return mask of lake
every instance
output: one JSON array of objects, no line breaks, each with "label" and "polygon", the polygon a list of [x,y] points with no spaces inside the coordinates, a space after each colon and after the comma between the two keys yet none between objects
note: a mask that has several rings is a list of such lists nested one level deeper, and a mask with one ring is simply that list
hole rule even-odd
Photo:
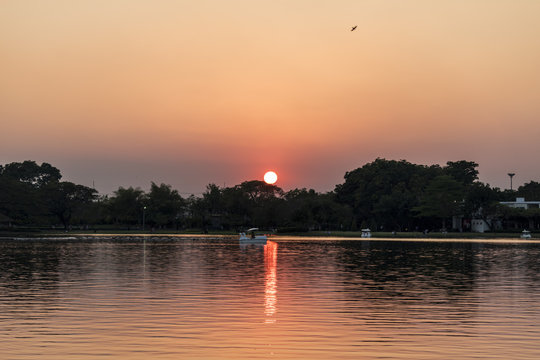
[{"label": "lake", "polygon": [[540,359],[540,243],[533,241],[414,241],[275,238],[264,246],[240,246],[237,240],[223,237],[103,237],[0,240],[0,359]]}]

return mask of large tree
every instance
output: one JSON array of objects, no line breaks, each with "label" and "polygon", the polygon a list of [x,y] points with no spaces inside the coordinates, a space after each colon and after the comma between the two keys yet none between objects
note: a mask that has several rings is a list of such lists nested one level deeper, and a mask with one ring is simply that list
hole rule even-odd
[{"label": "large tree", "polygon": [[217,227],[224,228],[228,227],[225,214],[225,203],[223,191],[220,187],[214,184],[208,184],[202,198],[196,197],[192,195],[187,201],[189,209],[190,209],[191,225],[205,229],[205,230],[210,227]]},{"label": "large tree", "polygon": [[0,175],[25,183],[30,184],[35,187],[41,187],[52,182],[58,182],[62,177],[60,172],[58,169],[47,163],[43,163],[39,165],[34,161],[25,161],[21,163],[14,162],[0,167]]},{"label": "large tree", "polygon": [[179,194],[177,190],[172,189],[171,185],[163,184],[158,185],[152,182],[150,191],[147,198],[147,211],[146,211],[148,222],[160,227],[172,226],[173,225],[178,229],[183,218],[186,202]]},{"label": "large tree", "polygon": [[349,205],[339,204],[335,198],[335,193],[331,192],[327,193],[319,193],[312,189],[295,189],[287,192],[284,196],[284,202],[282,208],[284,226],[300,229],[335,230],[341,230],[344,223],[350,224],[352,216]]},{"label": "large tree", "polygon": [[247,226],[254,226],[266,228],[274,227],[278,225],[280,218],[280,204],[284,193],[282,189],[274,185],[268,184],[262,181],[253,180],[244,182],[239,185],[235,186],[235,188],[242,201],[247,208],[247,215],[252,224],[244,223]]},{"label": "large tree", "polygon": [[130,226],[134,225],[140,222],[142,215],[144,205],[145,197],[144,191],[139,188],[135,188],[131,187],[127,188],[120,187],[118,190],[114,191],[114,195],[107,201],[109,212],[113,222],[119,224],[124,224]]},{"label": "large tree", "polygon": [[484,184],[480,182],[475,182],[467,188],[462,210],[464,215],[470,218],[476,218],[483,219],[490,229],[492,226],[492,219],[499,214],[501,206],[499,202],[501,196],[499,190],[491,188],[488,184]]},{"label": "large tree", "polygon": [[528,182],[530,183],[526,183],[518,188],[516,196],[523,197],[527,200],[532,201],[540,201],[540,183],[533,181]]},{"label": "large tree", "polygon": [[459,161],[448,161],[446,166],[443,169],[443,173],[450,176],[462,184],[466,186],[472,185],[478,178],[478,170],[476,169],[478,166],[477,162],[461,160]]},{"label": "large tree", "polygon": [[464,192],[464,185],[450,176],[446,175],[440,175],[433,179],[426,188],[420,200],[420,204],[414,208],[414,209],[419,217],[434,217],[442,220],[442,229],[446,229],[446,220],[452,216],[460,213],[465,193]]},{"label": "large tree", "polygon": [[46,196],[46,200],[50,213],[56,216],[66,229],[70,226],[73,215],[77,212],[82,210],[85,206],[91,203],[96,198],[97,190],[82,185],[78,185],[71,182],[63,181],[65,182],[50,182],[44,189]]},{"label": "large tree", "polygon": [[316,211],[319,201],[319,195],[312,189],[308,190],[304,189],[295,189],[287,192],[284,196],[287,205],[284,209],[285,213],[286,225],[301,228],[308,229],[320,226],[315,219]]},{"label": "large tree", "polygon": [[335,192],[338,201],[352,207],[355,218],[355,223],[359,224],[364,222],[399,229],[411,226],[414,219],[410,211],[412,207],[418,205],[418,200],[428,182],[436,176],[441,175],[442,171],[438,165],[426,166],[412,164],[404,160],[397,161],[378,158],[374,161],[345,174],[345,182],[336,186]]},{"label": "large tree", "polygon": [[18,223],[26,224],[42,222],[47,217],[46,196],[44,189],[47,185],[56,183],[62,178],[59,170],[47,163],[43,163],[40,165],[33,161],[25,161],[21,163],[17,162],[10,163],[0,167],[0,213]]}]

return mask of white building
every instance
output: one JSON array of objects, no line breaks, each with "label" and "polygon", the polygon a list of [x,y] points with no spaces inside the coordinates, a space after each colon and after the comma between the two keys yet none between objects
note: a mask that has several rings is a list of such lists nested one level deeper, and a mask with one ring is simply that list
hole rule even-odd
[{"label": "white building", "polygon": [[[482,219],[481,216],[475,216],[469,220],[459,216],[453,216],[453,228],[461,231],[469,229],[473,232],[478,232],[482,233],[486,231],[501,230],[502,228],[502,219],[492,218]],[[525,198],[516,198],[515,201],[500,202],[500,204],[515,208],[527,209],[536,208],[540,208],[540,201],[525,201]],[[532,228],[531,224],[530,228]]]},{"label": "white building", "polygon": [[539,208],[540,206],[540,201],[525,201],[525,198],[519,197],[515,201],[503,202],[499,202],[503,205],[506,205],[513,208],[520,208],[524,209],[535,208]]},{"label": "white building", "polygon": [[[516,201],[506,202],[501,202],[501,204],[514,208],[526,210],[529,209],[536,209],[540,208],[540,201],[525,201],[525,198],[516,198]],[[538,229],[538,223],[533,219],[535,218],[528,217],[528,224],[524,224],[526,220],[519,220],[515,219],[508,221],[507,225],[512,225],[516,229],[520,228],[531,229]]]}]

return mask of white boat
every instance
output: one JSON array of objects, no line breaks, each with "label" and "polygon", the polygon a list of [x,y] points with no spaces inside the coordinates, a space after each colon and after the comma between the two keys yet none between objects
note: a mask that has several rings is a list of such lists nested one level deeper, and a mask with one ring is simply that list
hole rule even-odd
[{"label": "white boat", "polygon": [[364,229],[362,229],[361,232],[361,237],[364,238],[371,238],[371,230],[368,228]]},{"label": "white boat", "polygon": [[246,230],[246,232],[241,232],[240,235],[239,240],[240,244],[258,244],[265,245],[267,242],[267,236],[263,234],[256,234],[256,232],[260,229],[256,228],[253,228]]},{"label": "white boat", "polygon": [[526,230],[523,230],[521,236],[519,236],[523,239],[529,239],[531,238],[531,234],[530,231]]}]

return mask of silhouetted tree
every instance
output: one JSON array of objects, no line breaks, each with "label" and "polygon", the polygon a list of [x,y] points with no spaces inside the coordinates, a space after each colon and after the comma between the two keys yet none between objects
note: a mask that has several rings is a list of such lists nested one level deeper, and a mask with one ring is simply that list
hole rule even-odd
[{"label": "silhouetted tree", "polygon": [[274,185],[267,184],[263,181],[253,180],[244,182],[231,188],[228,188],[223,191],[223,196],[227,217],[234,228],[255,226],[260,227],[273,227],[278,225],[280,216],[279,207],[283,194],[283,190]]},{"label": "silhouetted tree", "polygon": [[477,171],[478,164],[474,162],[470,161],[460,160],[462,161],[454,161],[456,162],[448,161],[447,166],[443,168],[443,174],[448,175],[455,179],[457,181],[466,186],[472,185],[478,178],[478,169]]},{"label": "silhouetted tree", "polygon": [[0,218],[16,224],[53,224],[59,220],[66,228],[72,224],[109,223],[131,226],[141,222],[144,206],[147,224],[160,227],[187,226],[207,228],[234,229],[254,226],[269,229],[278,227],[326,230],[338,229],[349,230],[364,226],[374,229],[401,230],[438,226],[439,220],[445,228],[446,222],[452,215],[482,218],[490,225],[489,219],[499,217],[505,224],[517,227],[537,227],[540,223],[540,211],[512,209],[499,203],[519,196],[540,201],[540,183],[532,181],[523,185],[516,191],[500,190],[478,181],[478,164],[471,161],[448,161],[444,167],[438,165],[424,166],[401,161],[377,159],[345,174],[344,183],[336,185],[335,191],[323,194],[311,189],[296,189],[286,192],[274,185],[270,185],[258,180],[246,181],[232,187],[221,187],[210,183],[202,196],[184,199],[169,185],[152,183],[148,194],[138,188],[119,188],[110,198],[103,196],[96,201],[96,191],[84,186],[61,181],[61,171],[47,163],[38,164],[33,161],[0,165]]},{"label": "silhouetted tree", "polygon": [[406,227],[410,227],[415,219],[410,211],[412,207],[416,206],[421,195],[430,180],[437,176],[442,174],[442,170],[438,165],[426,166],[412,164],[404,160],[399,161],[382,159],[378,158],[373,162],[345,174],[345,183],[337,185],[335,191],[338,201],[352,207],[355,218],[353,224],[374,223],[400,229]]},{"label": "silhouetted tree", "polygon": [[433,179],[426,188],[420,200],[420,204],[414,208],[419,217],[435,217],[442,220],[442,229],[446,229],[446,220],[452,216],[460,213],[464,195],[464,185],[456,180],[452,177],[447,175],[442,175]]},{"label": "silhouetted tree", "polygon": [[25,161],[21,163],[14,162],[0,167],[0,213],[14,220],[15,223],[26,224],[32,224],[43,222],[49,213],[45,203],[46,197],[44,186],[58,182],[61,177],[60,171],[46,162],[38,165],[33,161]]},{"label": "silhouetted tree", "polygon": [[92,202],[96,198],[97,190],[82,185],[78,185],[71,182],[52,182],[47,184],[44,189],[46,196],[46,200],[50,213],[56,216],[66,229],[69,227],[72,218],[75,213],[80,210],[86,205]]},{"label": "silhouetted tree", "polygon": [[25,161],[21,163],[14,162],[0,167],[0,171],[1,175],[14,180],[32,185],[34,187],[38,188],[52,182],[58,182],[61,178],[61,174],[59,170],[47,163],[42,163],[41,165],[37,165],[35,161]]},{"label": "silhouetted tree", "polygon": [[515,195],[518,197],[522,197],[530,201],[540,201],[540,183],[534,181],[530,181],[532,182],[526,183],[518,188],[517,192]]},{"label": "silhouetted tree", "polygon": [[177,190],[173,190],[170,185],[162,184],[158,186],[152,181],[150,191],[147,197],[147,208],[146,215],[149,223],[153,223],[155,226],[162,227],[174,225],[178,229],[183,218],[186,202],[179,194]]},{"label": "silhouetted tree", "polygon": [[141,222],[142,215],[144,204],[146,197],[144,192],[139,188],[135,188],[131,187],[127,188],[119,187],[119,190],[114,191],[114,195],[108,200],[107,205],[109,212],[114,223],[123,224],[130,226],[135,225]]},{"label": "silhouetted tree", "polygon": [[463,214],[470,218],[476,218],[483,219],[490,229],[492,225],[491,221],[499,212],[502,205],[499,203],[500,199],[500,191],[480,182],[475,182],[467,188],[465,198],[463,204]]}]

